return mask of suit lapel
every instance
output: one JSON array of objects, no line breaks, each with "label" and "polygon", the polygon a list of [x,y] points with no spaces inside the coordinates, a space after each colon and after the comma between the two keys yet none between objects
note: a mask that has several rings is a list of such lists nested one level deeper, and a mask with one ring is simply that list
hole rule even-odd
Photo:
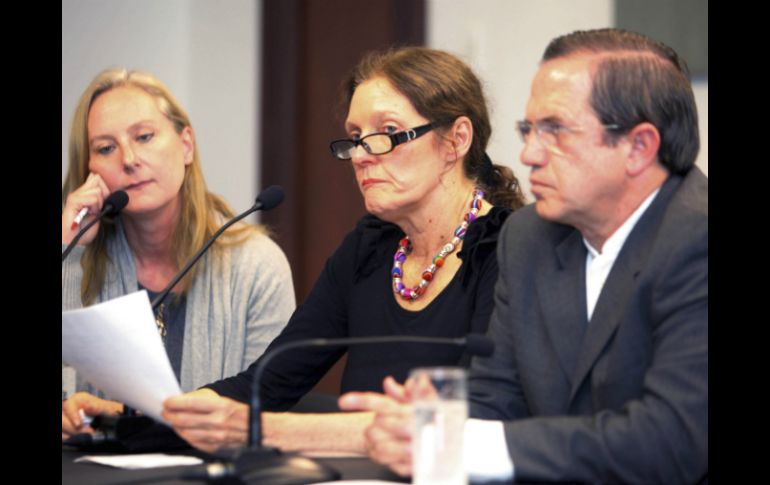
[{"label": "suit lapel", "polygon": [[582,382],[590,372],[596,361],[628,311],[628,303],[636,288],[638,279],[642,272],[654,244],[661,221],[676,189],[681,182],[681,177],[673,176],[666,181],[655,199],[633,228],[622,248],[607,278],[597,301],[591,320],[588,325],[572,379],[572,389],[569,402],[573,400]]},{"label": "suit lapel", "polygon": [[585,299],[585,267],[586,249],[582,242],[582,237],[578,231],[573,230],[554,248],[556,257],[555,264],[538,270],[537,284],[541,309],[549,336],[559,358],[559,362],[566,377],[570,381],[577,359],[587,322]]},{"label": "suit lapel", "polygon": [[641,270],[638,261],[627,261],[632,258],[621,258],[622,253],[628,253],[625,247],[615,262],[605,282],[594,310],[592,318],[588,326],[572,380],[572,389],[570,395],[570,403],[575,396],[582,382],[589,373],[610,338],[614,333],[621,321],[630,297],[633,292],[634,284]]}]

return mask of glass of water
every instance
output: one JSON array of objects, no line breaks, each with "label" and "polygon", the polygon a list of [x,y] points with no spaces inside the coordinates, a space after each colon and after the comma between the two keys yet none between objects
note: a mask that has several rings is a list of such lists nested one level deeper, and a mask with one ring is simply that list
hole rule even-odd
[{"label": "glass of water", "polygon": [[468,415],[467,392],[467,379],[465,369],[453,367],[416,368],[409,374],[415,385],[413,402],[414,412],[412,453],[413,471],[413,485],[466,485],[468,481],[463,460],[463,445],[464,425]]}]

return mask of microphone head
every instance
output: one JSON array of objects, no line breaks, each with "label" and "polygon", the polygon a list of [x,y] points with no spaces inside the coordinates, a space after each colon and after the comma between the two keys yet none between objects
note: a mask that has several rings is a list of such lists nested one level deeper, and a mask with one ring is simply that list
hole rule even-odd
[{"label": "microphone head", "polygon": [[111,216],[115,215],[118,213],[128,204],[129,198],[128,194],[123,190],[119,190],[109,195],[105,200],[103,207],[104,215]]},{"label": "microphone head", "polygon": [[490,357],[494,352],[494,343],[490,338],[485,335],[479,334],[469,334],[465,337],[466,343],[466,349],[471,355],[483,357]]},{"label": "microphone head", "polygon": [[256,200],[256,207],[263,210],[269,210],[279,205],[284,200],[284,190],[281,186],[273,185],[262,191],[258,196]]}]

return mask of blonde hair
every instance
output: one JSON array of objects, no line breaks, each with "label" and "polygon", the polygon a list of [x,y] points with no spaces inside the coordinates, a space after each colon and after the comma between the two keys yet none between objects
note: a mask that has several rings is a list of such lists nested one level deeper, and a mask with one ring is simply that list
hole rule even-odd
[{"label": "blonde hair", "polygon": [[[96,98],[107,91],[121,87],[136,87],[150,94],[156,101],[161,112],[174,124],[175,130],[180,134],[185,127],[192,128],[189,118],[173,95],[162,83],[149,73],[122,69],[107,69],[98,74],[81,95],[73,117],[70,135],[68,171],[62,191],[62,204],[68,195],[84,183],[89,173],[89,147],[87,125],[89,111]],[[195,143],[192,163],[185,167],[185,174],[180,192],[181,200],[181,213],[172,238],[172,245],[177,266],[181,268],[204,243],[222,225],[222,219],[233,218],[233,210],[221,197],[208,192],[202,173],[198,148]],[[84,305],[92,303],[100,292],[104,283],[108,259],[107,242],[116,232],[114,221],[101,222],[97,237],[87,246],[81,259],[83,274],[81,286],[81,299]],[[241,223],[232,226],[211,248],[216,252],[217,248],[242,242],[246,236],[254,231],[264,232],[264,227]],[[181,282],[183,291],[187,291],[195,274],[195,267]]]}]

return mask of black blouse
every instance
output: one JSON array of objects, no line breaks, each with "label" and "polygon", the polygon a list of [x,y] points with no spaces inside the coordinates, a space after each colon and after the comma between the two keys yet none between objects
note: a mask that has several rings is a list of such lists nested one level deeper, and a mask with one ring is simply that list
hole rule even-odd
[{"label": "black blouse", "polygon": [[[370,215],[364,216],[327,262],[306,301],[297,308],[284,330],[269,346],[266,353],[281,344],[300,339],[399,335],[445,337],[460,337],[470,333],[485,333],[493,307],[493,293],[498,271],[495,249],[501,226],[512,210],[494,206],[487,215],[477,218],[468,228],[459,257],[462,261],[460,268],[448,285],[427,307],[419,311],[404,310],[395,300],[390,272],[398,242],[405,235],[397,226]],[[341,391],[382,391],[383,378],[390,375],[402,383],[412,368],[421,366],[458,365],[469,367],[470,357],[458,347],[408,343],[391,344],[354,346],[350,348],[301,349],[289,350],[273,359],[265,371],[261,387],[263,408],[269,410],[284,410],[289,408],[316,384],[345,352],[349,352],[341,383]],[[243,372],[207,386],[219,394],[244,402],[248,401],[257,361]]]}]

